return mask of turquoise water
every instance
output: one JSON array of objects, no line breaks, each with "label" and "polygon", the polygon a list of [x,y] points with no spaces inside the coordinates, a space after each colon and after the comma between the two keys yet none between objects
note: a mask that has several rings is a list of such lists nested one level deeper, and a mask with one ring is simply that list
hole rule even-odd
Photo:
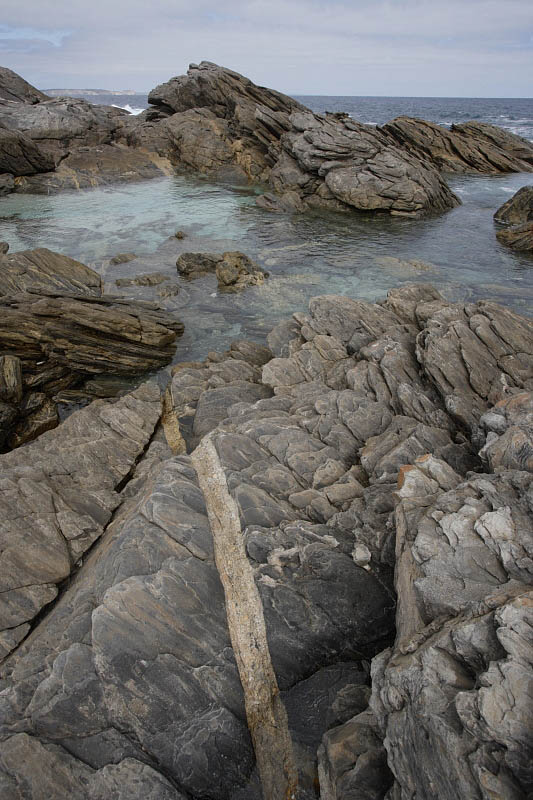
[{"label": "turquoise water", "polygon": [[[182,176],[50,196],[12,195],[0,199],[0,240],[8,241],[12,251],[44,246],[80,259],[105,275],[107,291],[156,301],[179,314],[186,324],[186,332],[178,346],[176,360],[203,358],[210,349],[222,349],[237,336],[262,340],[278,320],[306,307],[310,297],[333,292],[370,300],[384,297],[387,289],[405,282],[432,282],[451,300],[475,300],[485,296],[496,299],[523,313],[533,313],[533,258],[504,248],[496,240],[492,213],[521,186],[533,182],[530,173],[499,177],[451,178],[450,184],[463,200],[463,205],[439,217],[417,221],[378,215],[301,214],[290,216],[271,214],[255,206],[255,190],[213,184],[206,180]],[[237,294],[218,294],[214,275],[188,283],[177,277],[175,260],[185,250],[218,252],[230,249],[244,251],[271,273],[266,283]],[[116,278],[161,270],[182,287],[178,296],[160,300],[157,288],[116,289]],[[119,252],[135,252],[139,258],[111,268],[105,260]],[[427,265],[409,266],[396,260],[419,259]],[[171,235],[180,228],[188,237],[180,242]]]}]

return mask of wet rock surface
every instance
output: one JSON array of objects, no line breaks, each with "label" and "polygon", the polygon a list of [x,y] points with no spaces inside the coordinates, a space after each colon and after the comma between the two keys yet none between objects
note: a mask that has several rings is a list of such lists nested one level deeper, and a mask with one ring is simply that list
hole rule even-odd
[{"label": "wet rock surface", "polygon": [[511,227],[495,232],[499,242],[515,250],[533,252],[533,186],[524,186],[494,213],[495,221],[502,224],[510,225]]},{"label": "wet rock surface", "polygon": [[[528,728],[532,543],[531,491],[533,340],[531,322],[491,303],[452,305],[426,284],[392,290],[381,305],[330,296],[313,298],[308,312],[278,325],[268,337],[269,348],[242,340],[201,363],[177,364],[166,396],[163,426],[169,445],[157,434],[136,467],[131,467],[159,416],[159,398],[129,395],[114,403],[94,403],[30,445],[4,457],[20,482],[6,491],[57,493],[71,510],[56,502],[50,513],[67,554],[99,538],[79,570],[54,602],[56,575],[39,577],[38,587],[50,587],[50,598],[31,595],[26,606],[53,603],[33,629],[19,602],[1,640],[5,650],[0,737],[0,779],[14,797],[38,798],[37,776],[43,774],[57,795],[99,798],[117,787],[130,796],[259,799],[261,790],[206,509],[213,500],[208,481],[201,492],[190,455],[171,456],[170,446],[182,437],[191,449],[208,435],[236,511],[246,558],[261,602],[269,651],[288,721],[301,798],[336,798],[405,798],[438,796],[523,798],[532,790]],[[129,457],[116,459],[116,446],[85,445],[109,457],[105,470],[89,468],[91,505],[68,488],[79,473],[53,469],[52,444],[65,460],[65,444],[90,414],[104,415],[104,438],[120,432]],[[44,449],[50,469],[29,491],[29,448]],[[51,547],[43,524],[37,530],[49,548],[38,563],[65,575],[70,562]],[[126,422],[118,404],[148,403],[150,424],[140,426],[140,405]],[[17,391],[16,365],[11,365],[0,388],[6,397]],[[88,519],[95,506],[103,510],[97,526]]]}]

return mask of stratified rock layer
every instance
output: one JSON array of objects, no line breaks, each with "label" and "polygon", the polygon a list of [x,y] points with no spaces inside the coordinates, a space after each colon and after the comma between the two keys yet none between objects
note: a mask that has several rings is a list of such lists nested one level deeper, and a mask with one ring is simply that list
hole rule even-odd
[{"label": "stratified rock layer", "polygon": [[[211,353],[206,362],[177,365],[166,397],[164,426],[173,445],[183,436],[193,444],[207,433],[216,452],[217,472],[235,504],[234,516],[262,608],[270,657],[287,715],[298,782],[297,797],[313,799],[319,779],[323,798],[427,798],[437,790],[444,798],[498,796],[520,800],[532,790],[527,733],[530,667],[527,590],[531,580],[531,493],[533,334],[531,322],[489,302],[463,306],[446,303],[431,286],[415,285],[392,291],[382,305],[329,296],[312,299],[309,311],[277,326],[268,337],[269,348],[237,341],[227,353]],[[82,797],[92,800],[119,782],[134,800],[150,791],[217,800],[258,800],[261,792],[235,658],[230,637],[205,502],[216,508],[202,446],[193,455],[203,472],[201,492],[189,455],[170,457],[168,447],[156,437],[122,492],[123,503],[71,583],[32,632],[16,619],[2,640],[13,653],[5,660],[0,735],[0,778],[16,798],[38,798],[37,777],[53,755],[56,778],[48,778],[58,797],[71,796],[85,779]],[[242,598],[232,626],[257,607]],[[371,694],[367,684],[368,660],[373,657]],[[59,436],[63,426],[29,447]],[[7,456],[23,460],[28,447]],[[95,470],[94,495],[101,479]]]}]

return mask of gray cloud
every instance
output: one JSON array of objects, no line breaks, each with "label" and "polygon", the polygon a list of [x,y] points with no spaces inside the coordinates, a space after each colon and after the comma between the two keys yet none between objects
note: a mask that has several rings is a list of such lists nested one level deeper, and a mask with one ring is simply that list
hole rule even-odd
[{"label": "gray cloud", "polygon": [[260,83],[291,93],[482,96],[529,96],[531,92],[533,14],[530,0],[350,0],[227,0],[222,3],[211,0],[155,0],[149,5],[139,0],[83,0],[2,0],[2,25],[0,29],[0,60],[40,87],[88,87],[149,89],[172,75],[184,72],[189,62],[206,59],[234,68]]}]

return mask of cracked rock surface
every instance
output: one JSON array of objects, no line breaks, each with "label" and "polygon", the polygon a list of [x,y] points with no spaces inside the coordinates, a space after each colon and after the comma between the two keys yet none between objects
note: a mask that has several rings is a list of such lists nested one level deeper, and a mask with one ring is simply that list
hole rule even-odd
[{"label": "cracked rock surface", "polygon": [[[532,791],[527,711],[531,700],[531,597],[532,545],[531,396],[533,333],[531,322],[489,302],[463,306],[448,303],[428,284],[393,289],[380,305],[331,296],[313,298],[308,311],[278,325],[268,337],[268,347],[241,341],[201,363],[177,364],[165,400],[165,413],[190,451],[208,433],[239,520],[246,557],[261,602],[269,651],[287,717],[301,799],[321,798],[411,800],[438,796],[523,799]],[[10,627],[6,639],[13,652],[4,660],[0,718],[0,785],[16,800],[40,798],[37,776],[42,773],[59,797],[99,798],[121,790],[125,796],[260,800],[261,789],[205,506],[212,501],[208,480],[200,488],[189,454],[171,457],[169,447],[156,435],[122,491],[122,501],[77,573],[33,629]],[[63,426],[7,457],[21,465],[30,448],[58,436],[77,411]],[[108,491],[117,502],[117,486]]]}]

